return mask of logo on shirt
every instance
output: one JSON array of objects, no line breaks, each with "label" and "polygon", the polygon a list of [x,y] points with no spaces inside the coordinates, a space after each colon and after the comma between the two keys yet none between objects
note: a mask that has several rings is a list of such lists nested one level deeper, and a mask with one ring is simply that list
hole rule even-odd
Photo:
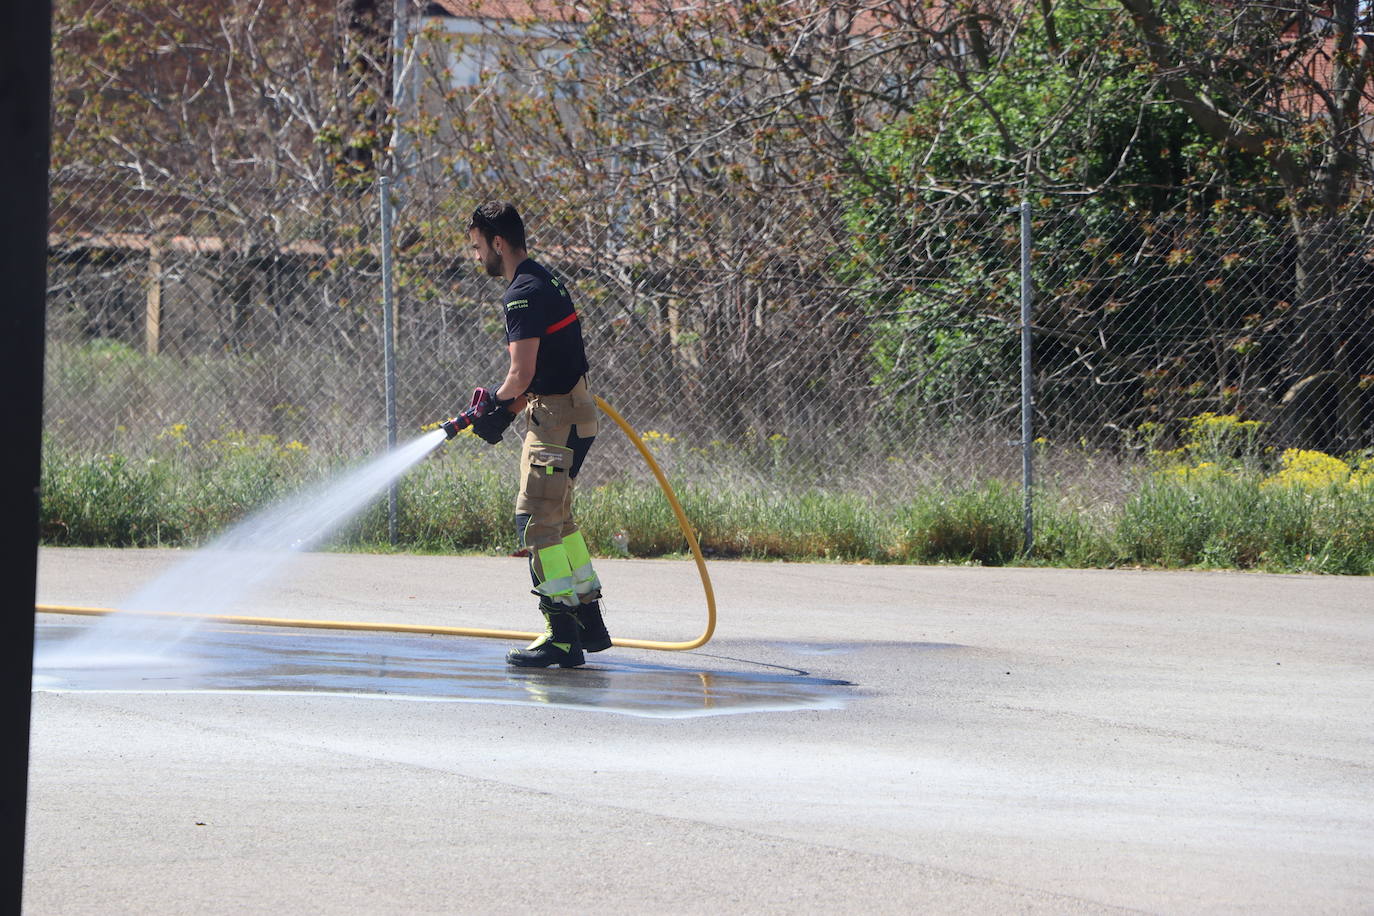
[{"label": "logo on shirt", "polygon": [[527,307],[529,304],[529,299],[519,299],[517,300],[513,300],[505,304],[506,311],[511,311]]}]

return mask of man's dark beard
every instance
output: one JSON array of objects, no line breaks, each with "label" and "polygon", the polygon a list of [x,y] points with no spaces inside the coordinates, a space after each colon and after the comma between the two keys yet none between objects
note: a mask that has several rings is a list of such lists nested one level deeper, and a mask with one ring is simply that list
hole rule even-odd
[{"label": "man's dark beard", "polygon": [[490,251],[487,257],[482,259],[483,266],[488,275],[492,277],[503,277],[503,265],[501,257],[496,251]]}]

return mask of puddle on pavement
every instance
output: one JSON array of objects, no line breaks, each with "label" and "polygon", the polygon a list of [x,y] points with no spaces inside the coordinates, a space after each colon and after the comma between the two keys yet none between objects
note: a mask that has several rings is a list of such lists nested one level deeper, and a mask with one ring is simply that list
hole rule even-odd
[{"label": "puddle on pavement", "polygon": [[513,669],[504,664],[504,655],[514,642],[380,633],[341,633],[230,626],[204,628],[176,645],[173,651],[161,656],[155,647],[122,646],[116,654],[64,653],[63,648],[88,628],[86,623],[39,623],[36,633],[35,691],[128,692],[289,692],[437,701],[559,706],[646,717],[675,718],[772,711],[831,709],[843,707],[847,682],[789,673],[700,670],[687,665],[636,663],[613,657],[616,650],[588,657],[588,665],[577,669]]}]

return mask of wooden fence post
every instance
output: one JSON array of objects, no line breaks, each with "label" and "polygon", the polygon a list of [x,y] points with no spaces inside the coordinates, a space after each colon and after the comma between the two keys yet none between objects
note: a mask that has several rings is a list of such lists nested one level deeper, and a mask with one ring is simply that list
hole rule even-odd
[{"label": "wooden fence post", "polygon": [[158,355],[160,347],[160,328],[162,312],[162,271],[161,250],[154,246],[149,252],[145,315],[145,353],[150,356]]}]

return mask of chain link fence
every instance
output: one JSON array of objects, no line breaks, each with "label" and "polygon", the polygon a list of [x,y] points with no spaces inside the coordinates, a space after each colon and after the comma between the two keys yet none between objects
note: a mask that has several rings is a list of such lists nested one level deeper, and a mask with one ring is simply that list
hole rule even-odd
[{"label": "chain link fence", "polygon": [[[568,279],[588,338],[594,388],[638,426],[678,443],[673,454],[755,468],[762,481],[785,465],[790,478],[825,485],[922,474],[1010,476],[1020,458],[1019,218],[1003,210],[937,215],[913,245],[856,202],[815,209],[796,199],[777,200],[763,217],[785,229],[762,246],[728,218],[730,200],[708,200],[669,214],[639,200],[621,208],[626,238],[583,233],[532,195],[523,201],[534,255]],[[161,231],[155,218],[140,226],[110,216],[147,198],[142,190],[58,178],[51,238],[47,418],[49,432],[110,449],[183,423],[204,435],[269,434],[339,455],[369,453],[385,441],[380,200],[377,190],[341,201],[286,200],[306,213],[344,206],[356,215],[347,232],[314,233],[308,221],[253,236]],[[1051,442],[1129,449],[1144,424],[1167,425],[1208,411],[1264,420],[1275,443],[1351,452],[1374,442],[1374,236],[1350,235],[1304,278],[1297,271],[1303,253],[1290,228],[1261,220],[1093,219],[1081,212],[1046,210],[1033,214],[1035,435]],[[401,434],[456,412],[472,386],[498,381],[506,369],[499,282],[482,275],[468,254],[467,215],[478,199],[446,188],[422,197],[404,186],[394,230],[396,393]],[[650,231],[652,246],[634,245],[628,227]]]},{"label": "chain link fence", "polygon": [[[392,174],[397,425],[401,435],[457,412],[473,386],[494,384],[506,370],[499,282],[481,275],[469,253],[467,216],[483,198],[511,198],[525,214],[533,254],[570,284],[588,341],[592,387],[656,442],[674,472],[746,486],[829,486],[881,497],[921,481],[1021,477],[1020,219],[1001,196],[979,209],[845,177],[843,158],[793,135],[786,152],[749,149],[727,129],[675,136],[672,116],[554,142],[558,122],[521,122],[522,92],[557,113],[575,93],[563,85],[539,95],[539,71],[494,54],[500,68],[526,76],[512,87],[477,78],[460,93],[450,87],[461,42],[440,55],[413,54],[414,126],[399,131],[393,160],[362,161],[351,180],[339,181],[339,159],[307,141],[291,155],[247,155],[212,168],[164,162],[152,143],[107,158],[66,153],[52,175],[46,413],[49,436],[79,446],[131,452],[177,425],[192,436],[271,435],[333,457],[372,453],[386,443],[380,173]],[[1128,464],[1146,441],[1164,443],[1183,418],[1211,412],[1261,420],[1270,444],[1347,452],[1374,446],[1374,230],[1354,218],[1309,223],[1263,218],[1239,209],[1179,217],[1032,196],[1034,436],[1052,447],[1094,450]],[[633,455],[609,434],[589,475],[634,473]],[[456,118],[446,129],[424,129],[426,105]]]}]

